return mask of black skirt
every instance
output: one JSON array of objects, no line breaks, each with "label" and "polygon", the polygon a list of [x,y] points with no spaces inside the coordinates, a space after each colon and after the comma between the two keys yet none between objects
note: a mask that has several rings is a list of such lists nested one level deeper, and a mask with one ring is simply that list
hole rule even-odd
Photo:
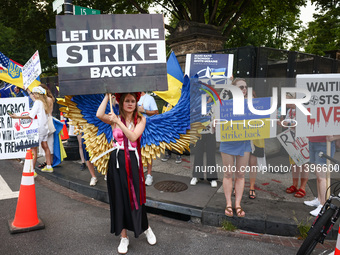
[{"label": "black skirt", "polygon": [[139,170],[136,156],[134,151],[130,151],[131,167],[133,178],[133,182],[137,200],[138,202],[138,211],[135,207],[132,211],[129,196],[126,168],[125,170],[125,159],[124,150],[119,150],[118,157],[119,165],[119,169],[117,169],[116,155],[116,151],[112,151],[108,165],[107,179],[107,183],[110,206],[111,228],[111,233],[113,233],[117,236],[120,235],[122,230],[125,229],[133,231],[136,238],[148,228],[148,222],[145,205],[140,205],[139,178]]}]

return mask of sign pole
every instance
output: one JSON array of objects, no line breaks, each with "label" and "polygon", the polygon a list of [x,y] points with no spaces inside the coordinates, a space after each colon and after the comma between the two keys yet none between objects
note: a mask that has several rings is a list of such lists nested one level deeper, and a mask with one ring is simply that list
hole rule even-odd
[{"label": "sign pole", "polygon": [[[331,163],[329,159],[327,159],[326,162],[327,166],[326,181],[326,188],[327,188],[331,185],[330,180],[330,171]],[[331,142],[327,141],[327,146],[326,151],[327,149],[327,155],[331,156]],[[326,201],[329,197],[331,192],[331,189],[328,189],[326,195]]]},{"label": "sign pole", "polygon": [[73,6],[72,1],[74,0],[65,0],[64,5],[64,15],[73,15]]}]

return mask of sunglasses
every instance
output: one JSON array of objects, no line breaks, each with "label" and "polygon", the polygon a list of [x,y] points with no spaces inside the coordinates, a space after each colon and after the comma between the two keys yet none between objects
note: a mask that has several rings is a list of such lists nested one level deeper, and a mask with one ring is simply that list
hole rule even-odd
[{"label": "sunglasses", "polygon": [[245,89],[247,89],[247,86],[242,86],[244,85],[238,87],[242,90]]}]

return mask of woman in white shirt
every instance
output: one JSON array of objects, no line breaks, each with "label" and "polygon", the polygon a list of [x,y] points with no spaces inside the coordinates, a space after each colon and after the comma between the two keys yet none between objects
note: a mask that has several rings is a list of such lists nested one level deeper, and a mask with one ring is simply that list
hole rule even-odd
[{"label": "woman in white shirt", "polygon": [[[30,94],[34,100],[34,104],[28,115],[23,116],[19,116],[14,114],[10,115],[13,119],[34,119],[37,117],[38,124],[39,138],[39,142],[45,152],[46,160],[47,164],[45,168],[41,169],[41,171],[46,172],[53,172],[52,164],[51,159],[51,154],[47,143],[48,133],[48,123],[47,125],[48,118],[48,114],[50,111],[45,89],[39,86],[33,88]],[[33,159],[34,168],[37,160],[37,147],[32,148],[33,154],[34,152]]]}]

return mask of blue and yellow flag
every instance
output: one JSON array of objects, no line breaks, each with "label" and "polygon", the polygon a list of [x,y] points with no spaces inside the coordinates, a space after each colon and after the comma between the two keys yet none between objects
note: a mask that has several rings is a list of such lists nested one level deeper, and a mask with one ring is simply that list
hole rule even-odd
[{"label": "blue and yellow flag", "polygon": [[168,91],[154,91],[154,93],[173,106],[175,106],[180,98],[181,94],[181,90],[183,82],[184,77],[183,72],[180,66],[174,53],[175,52],[172,52],[167,62],[167,71],[168,87]]},{"label": "blue and yellow flag", "polygon": [[[10,84],[12,84],[18,87],[23,88],[24,88],[23,84],[22,69],[22,65],[10,59],[1,52],[0,53],[0,80],[2,80]],[[34,87],[38,86],[40,84],[39,77],[29,86],[30,91]]]}]

